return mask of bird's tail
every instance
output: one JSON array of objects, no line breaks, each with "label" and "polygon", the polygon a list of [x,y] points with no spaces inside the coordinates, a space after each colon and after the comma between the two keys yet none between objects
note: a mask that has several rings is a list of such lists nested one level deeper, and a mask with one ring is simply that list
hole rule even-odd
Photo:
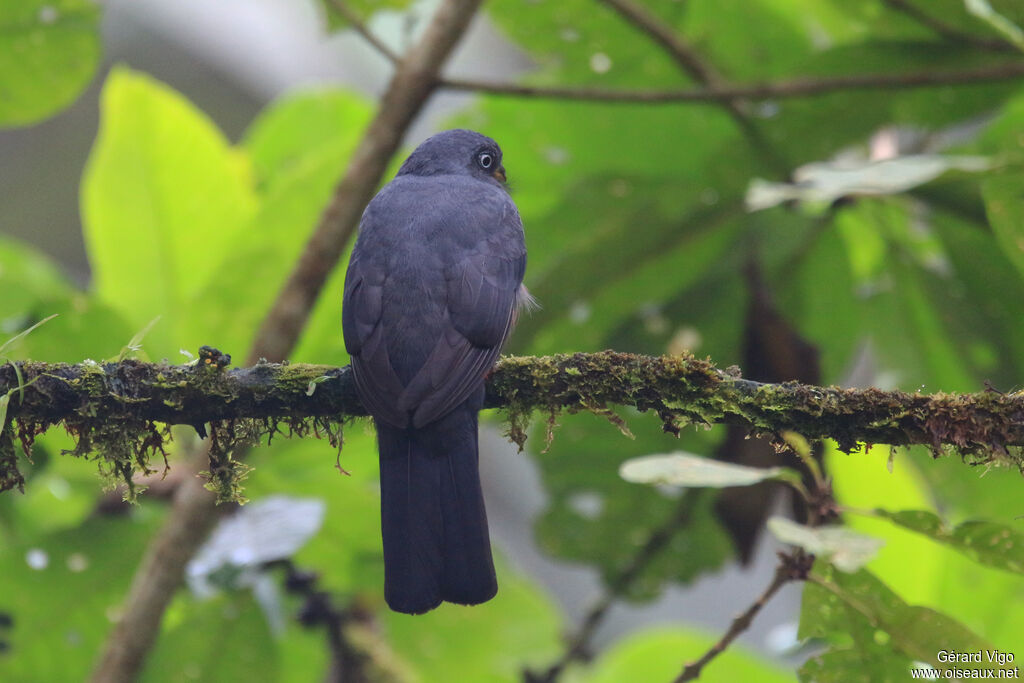
[{"label": "bird's tail", "polygon": [[478,468],[477,410],[464,404],[440,420],[420,429],[399,429],[377,422],[380,457],[382,527],[385,568],[385,600],[394,611],[414,614],[430,611],[444,601],[468,605],[485,602],[496,594],[497,586]]}]

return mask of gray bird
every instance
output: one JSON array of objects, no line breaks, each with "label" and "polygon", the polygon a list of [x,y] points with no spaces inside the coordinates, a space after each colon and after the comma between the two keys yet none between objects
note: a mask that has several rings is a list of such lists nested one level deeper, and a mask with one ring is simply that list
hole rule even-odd
[{"label": "gray bird", "polygon": [[429,611],[444,601],[470,605],[484,602],[496,595],[497,587],[478,469],[478,413],[484,402],[484,382],[515,322],[518,306],[531,301],[522,284],[527,259],[521,218],[506,189],[501,150],[492,139],[468,130],[449,130],[427,139],[407,158],[395,177],[366,207],[346,276],[343,312],[344,341],[350,355],[358,396],[373,418],[378,435],[386,602],[395,611],[414,614]]}]

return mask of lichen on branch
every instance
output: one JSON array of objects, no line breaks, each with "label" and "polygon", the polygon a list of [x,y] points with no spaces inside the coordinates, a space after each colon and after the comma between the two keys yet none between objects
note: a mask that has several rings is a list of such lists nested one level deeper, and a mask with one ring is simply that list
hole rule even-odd
[{"label": "lichen on branch", "polygon": [[[511,437],[522,444],[529,415],[538,408],[548,415],[560,410],[593,412],[624,423],[607,408],[615,404],[658,413],[666,431],[676,432],[686,424],[734,423],[762,435],[794,430],[811,439],[832,438],[847,452],[861,444],[926,445],[937,456],[948,450],[958,453],[970,464],[1001,463],[1024,469],[1024,393],[910,394],[899,391],[808,386],[797,383],[767,384],[744,380],[736,369],[722,370],[709,361],[689,356],[646,356],[607,351],[538,357],[505,357],[487,379],[487,406],[508,411]],[[73,455],[96,457],[111,478],[128,482],[135,471],[150,471],[152,457],[163,456],[170,425],[190,425],[203,436],[212,431],[224,464],[236,439],[248,443],[286,428],[294,434],[327,434],[333,444],[339,442],[341,421],[366,414],[357,397],[350,367],[262,362],[247,368],[227,369],[224,354],[204,346],[198,361],[184,366],[128,360],[108,363],[55,364],[25,361],[0,367],[0,393],[23,386],[23,398],[12,397],[0,442],[0,488],[22,487],[12,436],[28,451],[36,436],[59,423],[77,440]],[[221,495],[229,497],[237,481],[221,476]]]}]

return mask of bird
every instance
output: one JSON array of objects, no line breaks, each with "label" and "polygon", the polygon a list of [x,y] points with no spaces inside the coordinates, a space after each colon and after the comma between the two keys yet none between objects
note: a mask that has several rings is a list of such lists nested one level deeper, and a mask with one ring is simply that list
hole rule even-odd
[{"label": "bird", "polygon": [[484,403],[485,381],[516,321],[520,308],[535,303],[522,283],[526,266],[525,236],[521,216],[507,189],[501,149],[493,139],[466,129],[439,132],[422,142],[365,208],[346,273],[342,313],[343,333],[358,396],[375,424],[379,451],[385,602],[396,612],[421,615],[445,602],[476,605],[494,598],[498,589],[479,474],[478,415]]}]

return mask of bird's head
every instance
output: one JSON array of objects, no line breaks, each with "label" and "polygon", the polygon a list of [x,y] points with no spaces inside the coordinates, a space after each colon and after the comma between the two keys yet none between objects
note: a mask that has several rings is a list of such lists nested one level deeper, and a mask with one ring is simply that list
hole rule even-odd
[{"label": "bird's head", "polygon": [[420,144],[401,166],[398,175],[417,175],[421,176],[444,175],[469,175],[485,181],[496,182],[503,185],[506,181],[505,169],[502,164],[502,151],[494,140],[477,132],[463,129],[454,129],[435,134]]}]

